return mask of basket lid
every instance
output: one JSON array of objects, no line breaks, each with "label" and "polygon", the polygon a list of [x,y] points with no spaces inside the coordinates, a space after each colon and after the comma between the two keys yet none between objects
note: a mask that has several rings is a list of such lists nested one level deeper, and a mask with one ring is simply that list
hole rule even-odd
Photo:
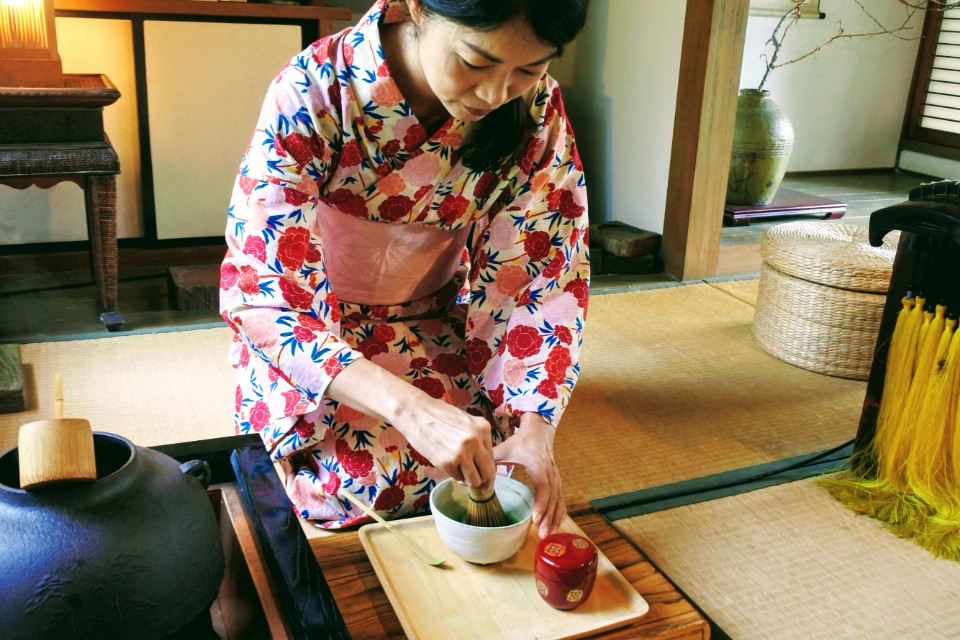
[{"label": "basket lid", "polygon": [[824,221],[799,221],[773,226],[764,233],[761,243],[761,257],[764,263],[785,274],[811,282],[847,290],[883,293],[888,289],[900,232],[888,233],[880,247],[871,246],[867,227]]}]

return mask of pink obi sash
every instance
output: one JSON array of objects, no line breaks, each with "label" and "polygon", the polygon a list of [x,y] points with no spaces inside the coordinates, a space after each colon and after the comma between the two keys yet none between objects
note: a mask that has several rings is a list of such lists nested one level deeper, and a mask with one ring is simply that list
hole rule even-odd
[{"label": "pink obi sash", "polygon": [[417,300],[437,291],[450,281],[458,268],[470,226],[454,230],[441,229],[435,226],[415,223],[383,223],[355,217],[321,206],[317,220],[323,240],[323,250],[328,280],[338,298],[346,302],[371,305],[391,305]]}]

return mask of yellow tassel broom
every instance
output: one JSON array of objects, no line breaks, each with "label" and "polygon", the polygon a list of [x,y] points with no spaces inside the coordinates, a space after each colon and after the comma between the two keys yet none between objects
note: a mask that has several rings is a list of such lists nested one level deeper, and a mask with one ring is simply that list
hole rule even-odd
[{"label": "yellow tassel broom", "polygon": [[879,407],[875,435],[869,452],[875,462],[876,475],[867,479],[850,472],[818,481],[837,499],[853,510],[887,523],[896,534],[911,539],[938,556],[960,562],[960,335],[957,318],[946,318],[947,309],[941,304],[932,312],[924,310],[925,299],[919,297],[914,301],[904,298],[889,346],[884,388]]}]

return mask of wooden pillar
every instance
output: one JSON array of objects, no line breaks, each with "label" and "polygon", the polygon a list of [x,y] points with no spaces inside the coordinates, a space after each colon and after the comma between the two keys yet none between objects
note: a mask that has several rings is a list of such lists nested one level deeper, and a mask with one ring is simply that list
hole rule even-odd
[{"label": "wooden pillar", "polygon": [[715,276],[717,267],[726,187],[729,168],[740,74],[749,4],[749,0],[687,0],[674,129],[662,243],[665,273],[682,281]]}]

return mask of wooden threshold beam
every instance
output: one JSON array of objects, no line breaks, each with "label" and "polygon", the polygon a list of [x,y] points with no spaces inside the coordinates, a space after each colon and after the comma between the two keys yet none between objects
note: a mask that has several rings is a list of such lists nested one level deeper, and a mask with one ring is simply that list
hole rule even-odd
[{"label": "wooden threshold beam", "polygon": [[687,0],[672,148],[662,243],[665,274],[680,280],[690,280],[715,276],[717,268],[727,180],[729,169],[741,66],[750,0]]}]

